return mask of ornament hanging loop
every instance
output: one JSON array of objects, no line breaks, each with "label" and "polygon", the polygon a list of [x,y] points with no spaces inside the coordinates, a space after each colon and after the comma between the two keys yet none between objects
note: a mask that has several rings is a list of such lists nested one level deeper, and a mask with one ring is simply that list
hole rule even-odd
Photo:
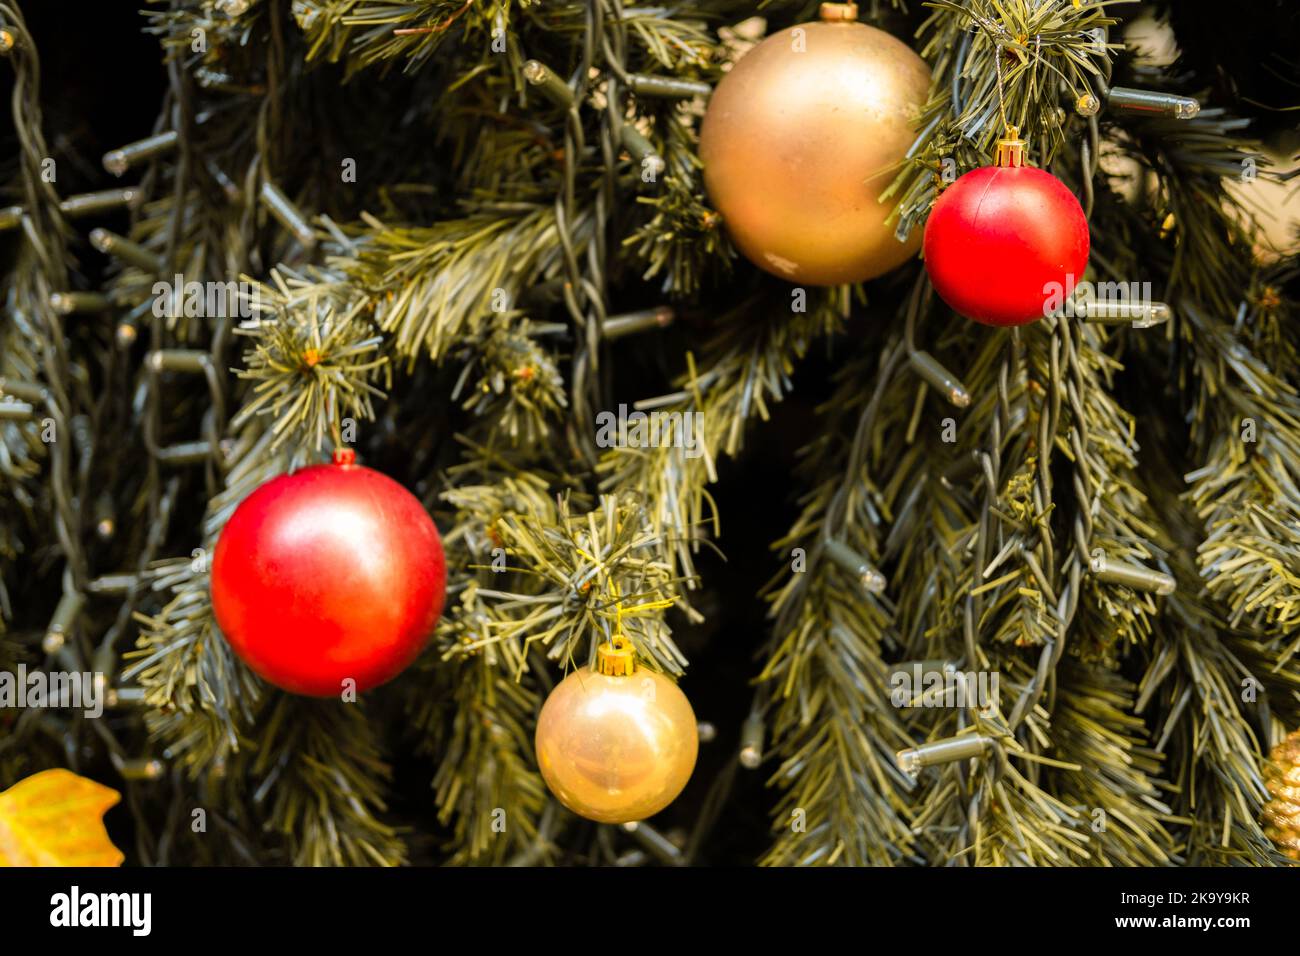
[{"label": "ornament hanging loop", "polygon": [[1003,77],[1003,65],[1004,47],[1000,42],[995,44],[995,79],[998,96],[999,115],[1005,129],[1009,131],[1013,128],[1007,120]]}]

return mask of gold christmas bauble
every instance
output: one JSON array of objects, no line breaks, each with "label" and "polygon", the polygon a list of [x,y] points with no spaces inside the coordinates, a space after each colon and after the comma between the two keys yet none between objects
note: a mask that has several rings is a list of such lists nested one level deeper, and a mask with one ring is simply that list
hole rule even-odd
[{"label": "gold christmas bauble", "polygon": [[539,715],[535,743],[539,768],[550,790],[570,811],[602,823],[624,823],[649,818],[673,801],[688,782],[697,758],[698,736],[696,718],[686,697],[670,679],[656,672],[636,667],[632,645],[621,638],[598,648],[597,670],[581,669],[565,678],[549,695]]},{"label": "gold christmas bauble", "polygon": [[1264,831],[1284,855],[1300,863],[1300,731],[1295,731],[1273,748],[1264,772],[1266,786],[1272,798],[1265,806],[1263,813]]},{"label": "gold christmas bauble", "polygon": [[[922,231],[914,229],[905,244],[898,241],[886,220],[896,203],[879,201],[916,137],[916,120],[929,92],[930,70],[908,45],[878,29],[848,19],[826,19],[777,32],[744,54],[714,90],[702,124],[699,149],[706,189],[740,252],[761,268],[794,283],[825,285],[862,281],[882,275],[916,254]],[[848,4],[823,4],[823,18],[847,15]]]}]

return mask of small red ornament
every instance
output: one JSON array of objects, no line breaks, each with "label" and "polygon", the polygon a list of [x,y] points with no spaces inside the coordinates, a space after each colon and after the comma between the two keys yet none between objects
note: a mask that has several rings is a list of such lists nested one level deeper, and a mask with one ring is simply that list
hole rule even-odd
[{"label": "small red ornament", "polygon": [[1010,127],[1007,137],[999,141],[997,165],[968,171],[942,192],[931,211],[924,233],[924,259],[931,281],[941,298],[957,312],[977,322],[997,326],[1018,326],[1041,318],[1061,305],[1082,278],[1088,262],[1089,238],[1087,219],[1076,197],[1060,180],[1041,169],[1024,166],[1024,144]]},{"label": "small red ornament", "polygon": [[271,480],[254,491],[237,508],[221,532],[215,551],[211,579],[212,605],[218,625],[239,657],[267,681],[294,693],[322,697],[340,695],[348,678],[360,692],[388,681],[406,668],[423,649],[441,612],[445,594],[446,569],[440,537],[426,510],[410,492],[383,474],[355,464],[353,451],[336,451],[333,464],[312,466]]}]

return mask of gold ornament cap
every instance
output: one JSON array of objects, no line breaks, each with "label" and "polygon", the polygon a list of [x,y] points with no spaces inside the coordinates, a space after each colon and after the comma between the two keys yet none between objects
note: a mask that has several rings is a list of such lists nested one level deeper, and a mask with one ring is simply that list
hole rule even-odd
[{"label": "gold ornament cap", "polygon": [[850,2],[825,2],[820,5],[819,12],[819,18],[826,22],[853,22],[858,20],[858,7],[856,3]]},{"label": "gold ornament cap", "polygon": [[1008,125],[1004,136],[998,140],[996,152],[996,166],[1006,168],[1018,168],[1026,165],[1027,143],[1019,137],[1017,127]]},{"label": "gold ornament cap", "polygon": [[599,673],[608,676],[631,676],[635,670],[635,650],[631,642],[624,637],[616,636],[611,641],[598,645],[596,667]]}]

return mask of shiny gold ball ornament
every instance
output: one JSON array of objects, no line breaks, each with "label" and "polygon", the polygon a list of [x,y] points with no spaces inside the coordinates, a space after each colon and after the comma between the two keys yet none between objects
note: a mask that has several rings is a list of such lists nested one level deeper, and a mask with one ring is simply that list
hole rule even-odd
[{"label": "shiny gold ball ornament", "polygon": [[1272,798],[1264,807],[1263,818],[1265,833],[1283,854],[1292,860],[1300,862],[1300,730],[1292,733],[1274,748],[1264,769],[1265,785]]},{"label": "shiny gold ball ornament", "polygon": [[707,193],[739,250],[758,267],[796,284],[827,285],[863,281],[884,274],[916,254],[922,231],[914,229],[906,242],[899,242],[886,220],[896,203],[878,201],[917,136],[916,123],[931,84],[929,67],[909,46],[887,33],[856,21],[854,4],[823,3],[821,21],[787,29],[770,36],[742,56],[713,92],[701,127],[699,151]]},{"label": "shiny gold ball ornament", "polygon": [[586,818],[605,823],[624,823],[649,818],[675,800],[693,772],[698,750],[697,722],[689,701],[673,681],[656,672],[636,666],[633,647],[623,638],[599,646],[595,671],[583,668],[567,676],[548,696],[539,716],[535,742],[539,770],[551,791],[567,808]]}]

